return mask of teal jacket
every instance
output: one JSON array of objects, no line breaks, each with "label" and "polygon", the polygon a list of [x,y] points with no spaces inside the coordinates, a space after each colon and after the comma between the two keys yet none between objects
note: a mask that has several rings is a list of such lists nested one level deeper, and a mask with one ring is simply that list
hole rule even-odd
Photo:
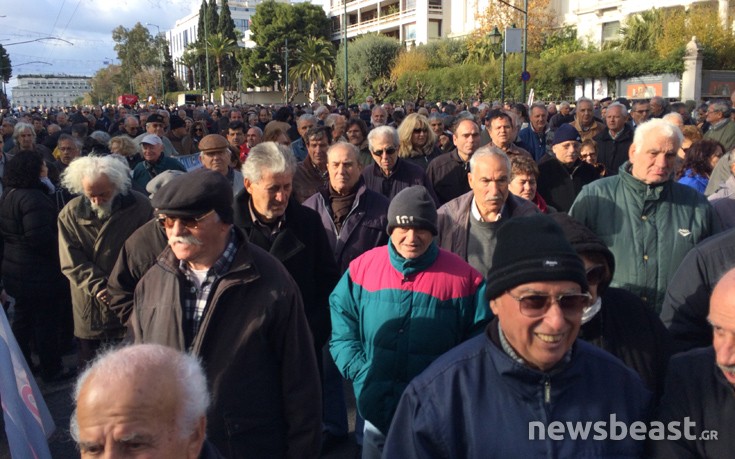
[{"label": "teal jacket", "polygon": [[630,163],[626,162],[620,167],[618,175],[598,180],[584,187],[568,213],[587,226],[603,240],[615,256],[616,267],[611,286],[625,289],[639,296],[645,304],[660,312],[668,284],[686,253],[699,242],[718,231],[718,225],[712,208],[705,197],[692,188],[669,180],[661,184],[649,186],[630,175]]},{"label": "teal jacket", "polygon": [[[162,153],[157,162],[153,163],[148,163],[147,161],[143,161],[137,164],[133,170],[132,181],[142,193],[146,190],[146,186],[155,176],[167,170],[176,170],[184,172],[187,172],[186,168],[175,158],[167,157]],[[152,175],[151,171],[155,172]]]},{"label": "teal jacket", "polygon": [[481,332],[492,315],[485,298],[485,283],[482,275],[463,260],[450,252],[438,248],[435,241],[426,252],[416,259],[406,259],[399,255],[391,243],[371,250],[352,261],[330,297],[332,324],[331,353],[338,368],[345,378],[352,381],[359,413],[386,435],[399,400],[408,383],[440,355],[469,338]]}]

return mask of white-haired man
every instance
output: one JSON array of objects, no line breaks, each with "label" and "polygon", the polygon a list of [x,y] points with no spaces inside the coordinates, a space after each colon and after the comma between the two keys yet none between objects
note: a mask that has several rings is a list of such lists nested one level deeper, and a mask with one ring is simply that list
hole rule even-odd
[{"label": "white-haired man", "polygon": [[700,241],[716,232],[718,228],[714,211],[703,195],[672,180],[676,154],[682,142],[682,134],[676,126],[659,119],[654,119],[637,127],[629,153],[629,160],[620,167],[618,175],[599,180],[584,187],[577,197],[569,212],[571,216],[583,223],[598,235],[614,254],[617,264],[611,286],[626,289],[637,295],[649,306],[660,312],[667,287],[676,269],[688,251]]},{"label": "white-haired man", "polygon": [[107,291],[107,279],[127,238],[139,227],[152,218],[152,209],[148,199],[144,195],[131,190],[130,170],[125,163],[111,156],[101,157],[81,157],[69,164],[62,177],[62,185],[71,192],[78,195],[63,208],[58,218],[59,234],[59,246],[61,269],[71,283],[74,324],[74,334],[79,340],[79,366],[83,367],[103,344],[120,340],[125,336],[125,329],[117,317],[109,308],[110,297]]},{"label": "white-haired man", "polygon": [[113,457],[173,459],[213,459],[223,457],[205,440],[206,428],[206,412],[210,402],[205,375],[197,358],[160,345],[148,344],[129,346],[107,352],[94,361],[78,379],[74,393],[75,410],[71,419],[70,432],[78,446],[82,459],[98,457]]}]

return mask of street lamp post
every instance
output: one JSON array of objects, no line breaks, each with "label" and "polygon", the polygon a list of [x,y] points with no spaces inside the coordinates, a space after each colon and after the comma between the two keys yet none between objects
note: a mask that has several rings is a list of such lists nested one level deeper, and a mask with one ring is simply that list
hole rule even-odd
[{"label": "street lamp post", "polygon": [[505,47],[504,38],[496,26],[493,30],[488,36],[492,44],[496,45],[500,44],[501,66],[501,93],[500,100],[501,104],[504,104],[505,88]]},{"label": "street lamp post", "polygon": [[[165,92],[164,71],[163,67],[164,65],[163,59],[164,61],[162,46],[159,46],[159,59],[161,79],[161,102],[164,106],[166,105],[165,100]],[[157,37],[161,38],[160,26],[152,23],[146,23],[146,25],[156,27],[157,31]]]},{"label": "street lamp post", "polygon": [[347,25],[347,0],[343,0],[344,7],[343,30],[344,54],[344,81],[345,79],[344,88],[344,104],[346,109],[348,106],[348,56]]},{"label": "street lamp post", "polygon": [[[524,24],[522,46],[522,71],[525,76],[527,69],[527,46],[528,36],[527,38],[528,30],[528,0],[524,0],[524,9],[519,8],[516,6],[504,0],[497,0],[500,2],[516,10],[524,15]],[[522,97],[521,101],[525,101],[526,89],[526,80],[525,77],[522,81]]]}]

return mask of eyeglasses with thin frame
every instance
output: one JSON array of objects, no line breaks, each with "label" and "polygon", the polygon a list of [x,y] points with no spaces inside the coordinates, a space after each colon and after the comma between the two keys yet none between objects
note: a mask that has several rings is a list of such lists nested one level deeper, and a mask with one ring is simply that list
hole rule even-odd
[{"label": "eyeglasses with thin frame", "polygon": [[198,217],[170,217],[160,213],[157,219],[159,224],[163,227],[169,229],[173,228],[177,220],[185,227],[188,229],[197,229],[200,222],[216,211],[213,209],[208,212]]},{"label": "eyeglasses with thin frame", "polygon": [[544,316],[548,311],[552,303],[552,299],[556,301],[563,313],[565,317],[578,317],[583,313],[584,309],[590,306],[592,296],[588,293],[568,293],[557,295],[553,295],[538,293],[527,294],[517,297],[507,291],[506,293],[513,299],[518,301],[521,314],[527,317],[536,318]]},{"label": "eyeglasses with thin frame", "polygon": [[383,156],[383,154],[391,155],[395,154],[397,150],[396,149],[395,147],[388,147],[382,150],[378,150],[372,151],[372,154],[376,156]]}]

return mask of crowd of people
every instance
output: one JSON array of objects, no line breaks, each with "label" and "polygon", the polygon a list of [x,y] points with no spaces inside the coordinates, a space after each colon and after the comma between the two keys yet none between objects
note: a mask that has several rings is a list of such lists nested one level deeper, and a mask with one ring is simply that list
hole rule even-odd
[{"label": "crowd of people", "polygon": [[[604,99],[529,105],[471,102],[379,104],[370,97],[358,105],[125,107],[86,106],[2,113],[0,225],[4,307],[13,299],[12,328],[30,368],[48,385],[78,377],[71,431],[83,457],[118,451],[162,457],[315,458],[353,440],[363,458],[612,457],[726,457],[735,446],[730,436],[735,368],[735,98],[696,105],[655,98],[648,100]],[[353,389],[357,407],[354,440],[350,435],[344,388]],[[656,426],[686,421],[696,424],[682,435],[656,435]],[[583,437],[551,427],[594,423],[595,431]],[[630,434],[615,440],[614,420],[625,425]],[[62,356],[76,352],[76,368],[64,368]]]}]

